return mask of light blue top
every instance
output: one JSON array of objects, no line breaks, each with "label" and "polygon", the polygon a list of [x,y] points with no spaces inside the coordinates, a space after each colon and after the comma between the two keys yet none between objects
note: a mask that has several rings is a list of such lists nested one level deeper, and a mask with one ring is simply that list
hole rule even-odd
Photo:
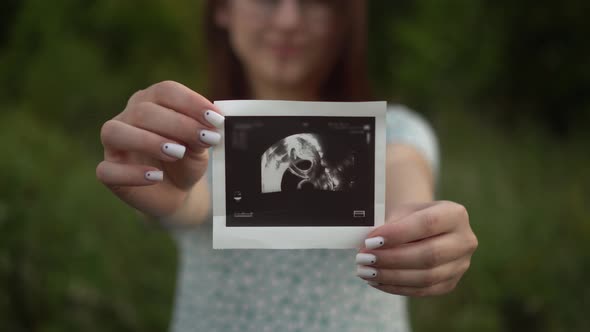
[{"label": "light blue top", "polygon": [[[335,250],[323,249],[301,250],[213,250],[211,220],[199,226],[174,231],[180,254],[177,286],[171,330],[175,332],[187,331],[254,332],[290,332],[299,331],[335,332],[410,331],[405,298],[384,293],[368,286],[366,282],[356,276],[355,256],[358,250]],[[438,150],[436,138],[430,126],[415,113],[401,106],[395,106],[388,109],[386,118],[388,143],[407,143],[418,149],[438,173]]]}]

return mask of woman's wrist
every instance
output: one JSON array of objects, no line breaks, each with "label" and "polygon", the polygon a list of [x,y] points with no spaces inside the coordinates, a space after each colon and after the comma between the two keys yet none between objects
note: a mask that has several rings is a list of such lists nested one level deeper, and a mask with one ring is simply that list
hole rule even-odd
[{"label": "woman's wrist", "polygon": [[211,201],[206,176],[203,176],[191,189],[184,198],[184,201],[180,208],[171,215],[159,218],[161,224],[168,226],[192,226],[200,224],[211,218]]}]

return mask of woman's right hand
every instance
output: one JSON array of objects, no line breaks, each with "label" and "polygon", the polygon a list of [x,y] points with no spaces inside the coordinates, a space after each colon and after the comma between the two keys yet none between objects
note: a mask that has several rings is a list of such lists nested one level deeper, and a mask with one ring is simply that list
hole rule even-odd
[{"label": "woman's right hand", "polygon": [[164,81],[137,92],[130,98],[125,109],[120,114],[103,124],[101,131],[101,140],[104,147],[104,159],[97,167],[96,172],[98,179],[123,201],[145,214],[155,217],[171,216],[183,206],[192,188],[206,172],[208,161],[208,148],[220,142],[220,136],[214,129],[223,125],[224,118],[219,111],[209,100],[178,82]]}]

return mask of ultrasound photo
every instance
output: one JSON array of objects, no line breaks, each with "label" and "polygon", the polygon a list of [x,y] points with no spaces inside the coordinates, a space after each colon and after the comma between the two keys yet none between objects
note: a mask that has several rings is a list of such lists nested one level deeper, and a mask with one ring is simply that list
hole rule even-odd
[{"label": "ultrasound photo", "polygon": [[225,203],[227,227],[291,227],[314,226],[374,226],[375,206],[375,117],[343,116],[227,116],[225,122]]},{"label": "ultrasound photo", "polygon": [[386,101],[361,102],[318,102],[263,100],[225,100],[214,102],[226,119],[221,129],[221,142],[212,148],[211,160],[213,201],[213,238],[212,245],[214,249],[304,249],[323,248],[338,249],[361,248],[367,235],[374,229],[384,224],[385,215],[385,121]]}]

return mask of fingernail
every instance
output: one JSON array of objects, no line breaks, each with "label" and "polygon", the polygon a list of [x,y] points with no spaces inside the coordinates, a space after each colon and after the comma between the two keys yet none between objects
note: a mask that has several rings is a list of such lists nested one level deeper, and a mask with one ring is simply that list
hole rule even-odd
[{"label": "fingernail", "polygon": [[145,179],[151,181],[157,181],[155,182],[163,181],[163,172],[161,171],[149,171],[145,173]]},{"label": "fingernail", "polygon": [[221,134],[212,131],[206,130],[202,130],[200,133],[200,140],[207,144],[212,145],[216,145],[220,142],[221,138]]},{"label": "fingernail", "polygon": [[358,253],[356,256],[356,263],[362,265],[376,264],[376,256],[372,254],[364,253]]},{"label": "fingernail", "polygon": [[380,247],[384,245],[385,241],[383,237],[374,237],[365,240],[365,247],[369,249],[375,249]]},{"label": "fingernail", "polygon": [[377,282],[372,281],[368,281],[367,283],[372,286],[378,286],[381,285]]},{"label": "fingernail", "polygon": [[377,275],[377,270],[373,268],[364,266],[358,266],[357,269],[357,276],[361,277],[362,278],[375,278]]},{"label": "fingernail", "polygon": [[221,115],[220,114],[210,110],[207,110],[204,116],[207,121],[213,125],[218,128],[222,128],[225,119],[226,118]]},{"label": "fingernail", "polygon": [[162,150],[165,154],[175,158],[178,159],[182,159],[186,150],[185,146],[173,143],[166,143],[162,145]]}]

